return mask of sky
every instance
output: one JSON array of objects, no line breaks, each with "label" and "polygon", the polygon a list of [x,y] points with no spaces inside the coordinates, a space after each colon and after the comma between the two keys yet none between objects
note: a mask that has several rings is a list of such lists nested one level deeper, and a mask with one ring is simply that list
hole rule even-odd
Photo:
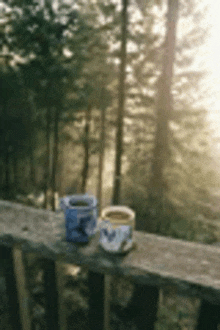
[{"label": "sky", "polygon": [[[208,54],[210,58],[210,67],[212,74],[213,77],[218,85],[218,89],[219,88],[220,82],[220,8],[220,4],[218,1],[214,0],[209,0],[210,8],[210,15],[208,15],[209,20],[210,18],[211,35],[209,39],[209,49]],[[220,101],[220,97],[218,101],[219,103]]]},{"label": "sky", "polygon": [[220,136],[220,5],[219,1],[215,0],[203,0],[204,4],[208,4],[209,9],[206,13],[207,17],[207,29],[211,28],[210,29],[210,35],[205,46],[205,52],[203,62],[207,67],[210,73],[207,78],[207,83],[213,93],[213,97],[210,100],[210,117],[212,124],[216,131]]},{"label": "sky", "polygon": [[[210,122],[211,128],[214,129],[214,135],[220,136],[220,0],[197,0],[197,4],[199,2],[202,8],[206,6],[208,7],[203,9],[205,22],[209,36],[208,36],[205,44],[199,49],[197,59],[195,57],[194,68],[200,70],[204,70],[208,72],[204,82],[204,87],[207,88],[209,96],[207,94],[205,100],[202,101],[202,105],[209,110],[208,113],[208,118]],[[177,35],[181,36],[183,34],[192,28],[189,26],[190,21],[183,20],[180,25],[180,20],[177,29]],[[140,9],[141,8],[146,6],[147,0],[135,0]]]}]

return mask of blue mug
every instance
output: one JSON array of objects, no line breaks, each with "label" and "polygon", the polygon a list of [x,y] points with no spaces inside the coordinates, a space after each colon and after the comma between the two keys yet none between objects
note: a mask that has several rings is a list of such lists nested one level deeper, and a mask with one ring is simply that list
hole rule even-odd
[{"label": "blue mug", "polygon": [[[96,231],[97,223],[97,201],[94,196],[90,196],[86,195],[78,195],[68,196],[62,199],[60,203],[61,208],[64,210],[65,214],[66,236],[66,240],[69,242],[76,242],[85,243],[89,241],[89,237],[94,235]],[[84,206],[78,206],[79,203],[81,203]]]}]

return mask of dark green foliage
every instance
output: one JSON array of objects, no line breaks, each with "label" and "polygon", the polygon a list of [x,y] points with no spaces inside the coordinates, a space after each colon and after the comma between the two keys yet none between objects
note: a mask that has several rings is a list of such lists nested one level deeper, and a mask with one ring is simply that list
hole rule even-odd
[{"label": "dark green foliage", "polygon": [[[83,153],[86,139],[89,140],[89,164],[88,178],[93,180],[91,186],[95,187],[97,180],[97,157],[100,152],[101,108],[106,110],[105,137],[106,156],[112,153],[115,132],[118,92],[119,48],[121,35],[120,30],[121,23],[120,6],[111,0],[94,3],[84,0],[78,2],[79,7],[61,4],[58,8],[52,7],[48,1],[41,7],[34,1],[17,1],[5,2],[10,10],[2,14],[7,22],[1,26],[1,52],[8,54],[1,57],[1,71],[0,84],[1,94],[0,107],[1,153],[0,157],[1,179],[1,186],[12,186],[18,181],[17,187],[30,191],[35,187],[41,189],[45,184],[45,169],[48,165],[47,150],[48,135],[50,138],[50,167],[53,157],[55,118],[58,119],[59,157],[57,171],[60,177],[58,189],[63,194],[66,186],[81,178]],[[211,138],[211,133],[207,128],[207,108],[200,106],[207,93],[201,93],[202,83],[205,72],[194,69],[193,64],[201,44],[207,35],[206,26],[202,21],[204,14],[197,5],[198,1],[192,0],[188,2],[180,0],[180,26],[177,39],[174,75],[172,85],[173,108],[169,122],[170,130],[168,152],[169,162],[164,172],[164,207],[165,217],[163,231],[170,226],[172,233],[178,236],[176,226],[184,227],[177,221],[179,213],[186,218],[202,213],[213,219],[217,217],[218,212],[212,210],[206,211],[206,204],[213,205],[208,188],[219,185],[211,163],[210,149],[214,142]],[[128,42],[124,121],[122,201],[131,205],[143,220],[150,214],[147,203],[157,120],[156,105],[156,93],[163,60],[164,37],[166,17],[160,6],[153,1],[149,1],[145,9],[138,7],[136,2],[129,3],[129,21],[127,34]],[[85,137],[85,114],[90,102],[92,106],[89,134]],[[113,181],[108,173],[105,181]],[[172,207],[172,221],[170,214],[170,203]],[[185,25],[184,34],[179,33]]]}]

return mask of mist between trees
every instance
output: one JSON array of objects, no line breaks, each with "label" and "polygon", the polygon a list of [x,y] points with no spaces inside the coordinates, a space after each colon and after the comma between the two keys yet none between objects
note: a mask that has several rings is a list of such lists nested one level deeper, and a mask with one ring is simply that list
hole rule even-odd
[{"label": "mist between trees", "polygon": [[220,157],[215,154],[216,146],[207,118],[209,109],[205,106],[206,100],[203,84],[206,74],[203,70],[195,70],[193,65],[208,34],[207,27],[203,22],[205,18],[205,10],[201,8],[201,1],[197,0],[140,1],[82,0],[69,4],[61,0],[57,2],[49,1],[2,1],[0,9],[0,86],[1,90],[0,107],[0,174],[1,198],[32,203],[36,206],[56,209],[56,195],[63,196],[67,194],[91,192],[97,196],[100,208],[110,204],[127,204],[136,211],[136,229],[192,240],[212,242],[220,239],[218,227],[220,216],[219,202],[220,198],[218,163]]}]

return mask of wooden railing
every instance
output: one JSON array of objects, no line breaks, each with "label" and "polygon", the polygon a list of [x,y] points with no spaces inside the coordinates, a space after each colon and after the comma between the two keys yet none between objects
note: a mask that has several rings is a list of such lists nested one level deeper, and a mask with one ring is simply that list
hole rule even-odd
[{"label": "wooden railing", "polygon": [[63,302],[59,294],[60,279],[57,271],[61,262],[76,264],[87,267],[89,271],[89,286],[90,290],[89,305],[89,314],[90,330],[109,329],[109,305],[108,280],[111,275],[120,275],[127,276],[135,282],[135,292],[133,298],[135,309],[135,321],[138,329],[154,329],[157,315],[159,295],[159,289],[174,286],[179,294],[201,298],[201,305],[196,329],[205,330],[217,329],[220,322],[220,248],[194,243],[138,232],[134,232],[134,240],[137,244],[136,248],[125,256],[113,256],[101,251],[98,244],[99,237],[98,233],[87,245],[76,245],[65,241],[65,226],[63,216],[50,211],[40,210],[5,201],[0,201],[0,259],[4,264],[4,272],[10,311],[12,328],[16,330],[22,329],[27,330],[31,329],[28,301],[28,294],[25,282],[25,272],[23,260],[23,254],[31,252],[35,252],[45,260],[44,279],[46,303],[46,328],[51,330],[65,329],[65,321],[60,308]]}]

